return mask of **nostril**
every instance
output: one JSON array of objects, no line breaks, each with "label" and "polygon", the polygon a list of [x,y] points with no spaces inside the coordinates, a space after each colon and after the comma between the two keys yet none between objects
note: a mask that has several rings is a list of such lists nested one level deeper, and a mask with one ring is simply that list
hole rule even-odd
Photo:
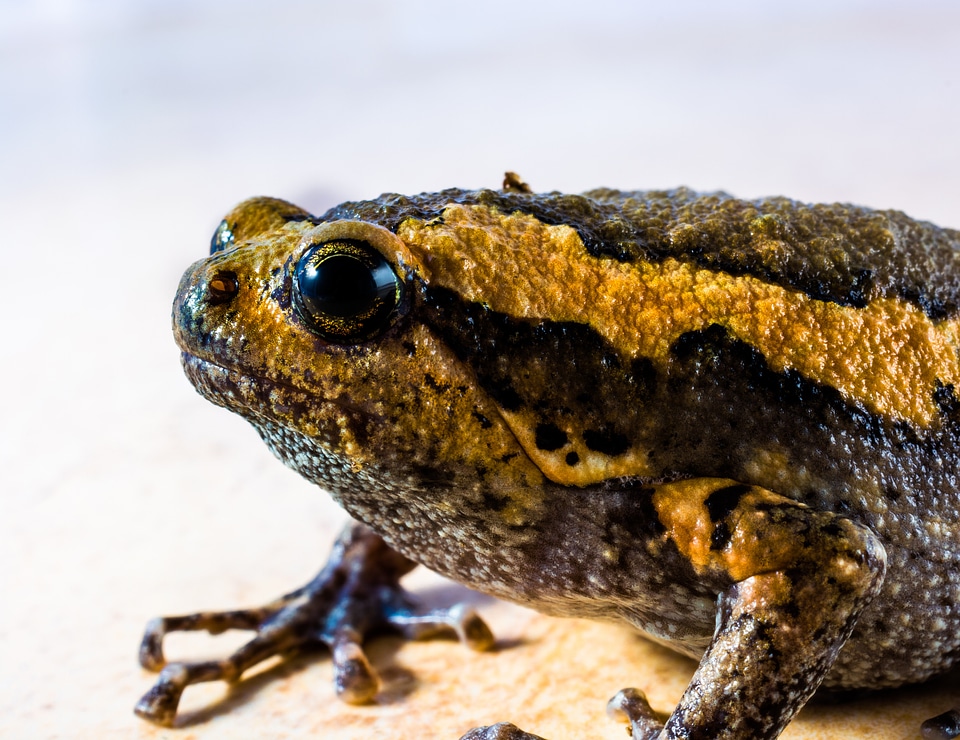
[{"label": "nostril", "polygon": [[238,291],[239,284],[235,273],[231,271],[219,271],[212,276],[207,284],[208,303],[212,305],[220,304],[228,302],[234,298]]}]

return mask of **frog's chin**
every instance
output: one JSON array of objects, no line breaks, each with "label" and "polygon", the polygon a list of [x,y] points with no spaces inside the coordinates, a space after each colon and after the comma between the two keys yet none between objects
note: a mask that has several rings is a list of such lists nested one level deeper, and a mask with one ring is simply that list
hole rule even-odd
[{"label": "frog's chin", "polygon": [[[253,375],[240,368],[225,366],[183,350],[181,359],[185,374],[200,394],[213,403],[239,414],[252,424],[278,457],[310,479],[331,490],[337,490],[339,483],[336,475],[320,475],[317,470],[335,469],[342,471],[352,466],[359,457],[353,430],[363,426],[362,411],[348,405],[317,397],[312,393],[289,384]],[[311,464],[306,467],[301,455],[306,451]]]}]

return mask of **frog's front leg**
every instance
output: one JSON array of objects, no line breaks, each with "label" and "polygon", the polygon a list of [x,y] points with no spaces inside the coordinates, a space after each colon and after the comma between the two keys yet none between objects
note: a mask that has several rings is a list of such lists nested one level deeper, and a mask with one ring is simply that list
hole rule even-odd
[{"label": "frog's front leg", "polygon": [[[653,510],[661,523],[662,537],[651,545],[661,552],[678,552],[691,567],[696,581],[718,592],[716,628],[711,643],[680,702],[665,723],[659,722],[640,691],[626,689],[611,700],[611,709],[630,720],[633,740],[673,739],[696,740],[767,740],[775,738],[820,685],[852,630],[861,611],[879,591],[885,572],[886,554],[877,537],[870,530],[836,514],[817,511],[766,490],[721,479],[695,479],[656,486],[652,496]],[[524,734],[501,726],[489,738],[525,738]],[[469,737],[488,739],[483,733]]]},{"label": "frog's front leg", "polygon": [[[698,479],[659,486],[653,496],[654,507],[664,527],[664,540],[671,540],[704,582],[720,584],[716,629],[711,643],[680,702],[658,736],[661,738],[775,738],[820,684],[852,630],[861,611],[879,591],[885,571],[886,554],[877,537],[870,530],[836,514],[816,511],[766,490],[718,479]],[[650,714],[634,715],[641,701],[613,701],[623,708],[634,726],[634,737],[651,737]]]},{"label": "frog's front leg", "polygon": [[[161,672],[156,685],[136,704],[135,713],[160,725],[172,725],[182,691],[191,684],[213,680],[236,681],[246,669],[274,655],[285,654],[311,643],[324,643],[331,649],[337,694],[344,700],[356,704],[370,700],[379,690],[379,678],[363,652],[362,641],[370,633],[391,627],[412,640],[440,632],[453,632],[471,648],[483,650],[494,644],[489,628],[472,610],[459,607],[427,612],[417,609],[398,581],[417,564],[391,549],[378,535],[363,525],[354,523],[345,528],[336,542],[326,565],[309,584],[260,608],[153,619],[147,627],[140,648],[140,662],[145,668]],[[163,636],[172,631],[205,630],[214,635],[229,629],[253,630],[258,635],[224,660],[195,663],[166,663],[162,649]]]}]

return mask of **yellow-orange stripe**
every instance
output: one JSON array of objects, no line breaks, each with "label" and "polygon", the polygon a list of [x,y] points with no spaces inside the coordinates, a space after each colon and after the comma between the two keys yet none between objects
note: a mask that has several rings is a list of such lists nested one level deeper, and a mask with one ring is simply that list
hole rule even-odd
[{"label": "yellow-orange stripe", "polygon": [[751,276],[734,276],[677,261],[622,263],[589,255],[573,227],[545,224],[529,214],[504,214],[487,207],[450,204],[435,221],[407,219],[397,233],[417,257],[430,282],[514,317],[587,323],[627,358],[648,357],[663,369],[669,364],[668,350],[681,334],[718,324],[762,353],[772,370],[795,370],[811,381],[837,389],[845,399],[881,416],[928,426],[939,412],[933,398],[937,379],[945,383],[958,382],[958,320],[934,322],[918,308],[900,299],[875,299],[862,309],[821,301]]}]

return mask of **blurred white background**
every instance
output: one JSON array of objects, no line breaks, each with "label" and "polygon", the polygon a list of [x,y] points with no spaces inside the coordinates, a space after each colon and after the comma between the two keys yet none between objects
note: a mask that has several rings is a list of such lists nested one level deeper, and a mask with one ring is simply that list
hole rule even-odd
[{"label": "blurred white background", "polygon": [[922,217],[948,219],[954,202],[942,188],[929,186],[957,169],[956,133],[959,8],[952,2],[663,2],[523,2],[492,0],[481,4],[430,2],[160,1],[4,0],[0,26],[4,197],[57,186],[89,188],[93,178],[144,180],[163,193],[165,186],[196,198],[209,190],[224,201],[266,188],[339,197],[496,183],[496,171],[510,165],[545,189],[579,190],[596,184],[632,188],[686,183],[701,189],[726,188],[747,196],[786,192],[801,199],[851,199],[877,206],[904,207]]},{"label": "blurred white background", "polygon": [[592,187],[725,189],[745,198],[777,193],[809,201],[851,201],[960,227],[960,5],[948,0],[801,2],[522,2],[219,0],[0,0],[0,223],[3,409],[0,425],[0,735],[7,737],[99,737],[150,734],[128,711],[149,682],[133,661],[141,627],[153,614],[265,600],[311,576],[337,523],[332,503],[277,465],[244,424],[198,399],[182,377],[169,329],[169,306],[181,271],[206,251],[210,235],[226,209],[251,194],[275,194],[320,212],[339,201],[451,187],[498,187],[505,169],[517,170],[536,190],[581,191]]}]

